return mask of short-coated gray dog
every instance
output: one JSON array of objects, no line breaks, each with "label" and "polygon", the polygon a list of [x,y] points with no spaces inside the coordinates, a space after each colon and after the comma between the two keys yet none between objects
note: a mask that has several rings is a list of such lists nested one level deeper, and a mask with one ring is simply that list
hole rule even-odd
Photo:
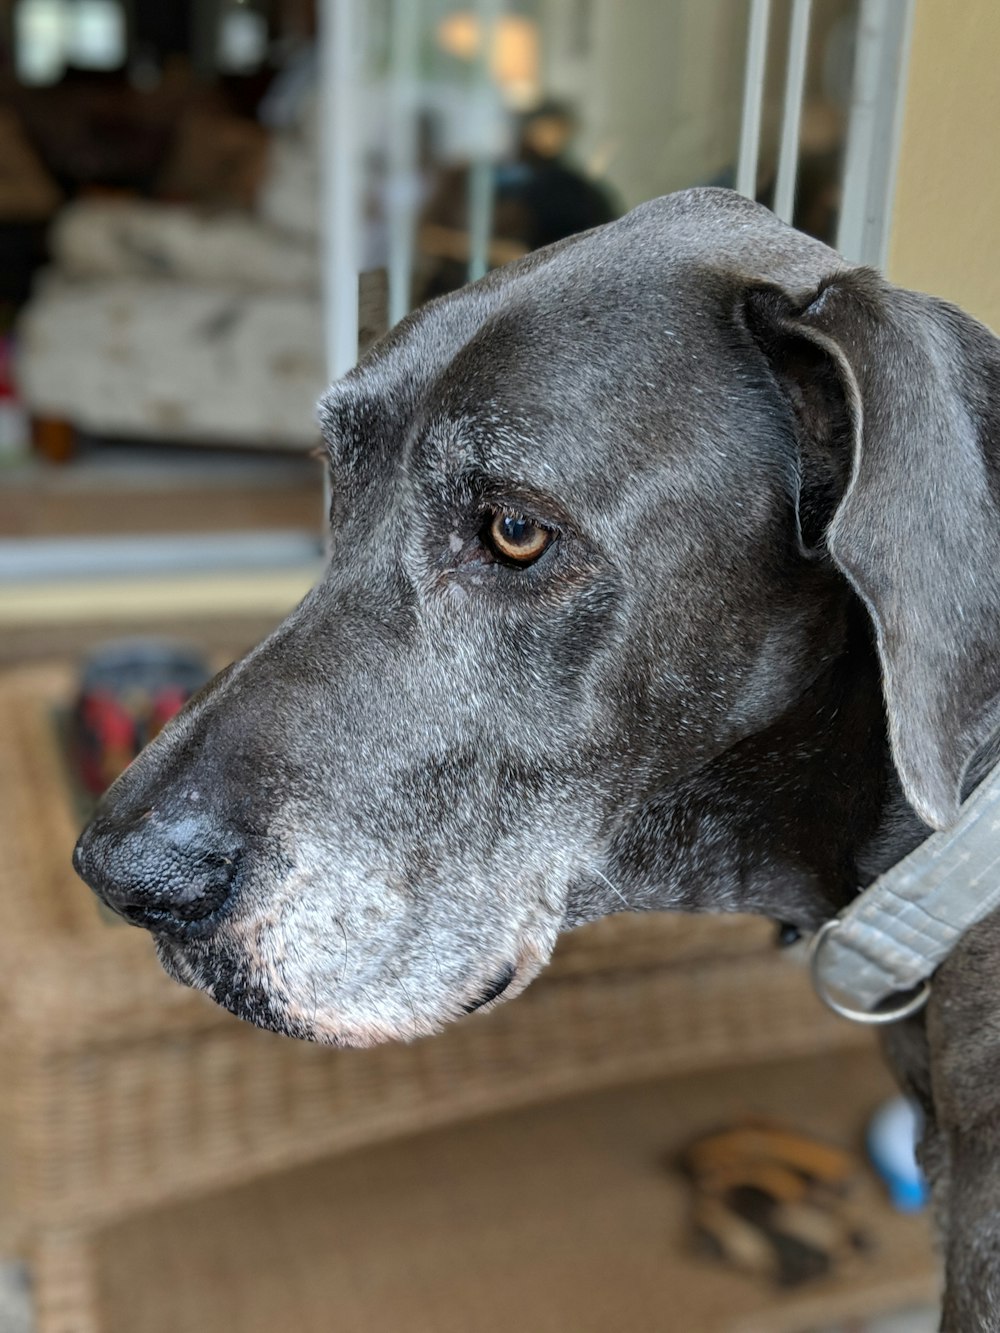
[{"label": "short-coated gray dog", "polygon": [[[154,933],[164,966],[240,1016],[293,1036],[354,1045],[416,1036],[522,990],[546,962],[559,931],[624,908],[751,911],[812,930],[956,813],[961,797],[996,760],[1000,697],[1000,342],[954,306],[892,286],[731,192],[704,188],[650,202],[619,221],[541,251],[410,315],[325,396],[320,413],[333,476],[332,553],[324,578],[279,628],[196,697],[112,787],[76,849],[76,867],[111,907]],[[944,1327],[954,1333],[1000,1329],[1000,1083],[999,922],[974,929],[939,972],[928,1013],[892,1030],[893,1062],[928,1111],[926,1158],[933,1176],[949,1265]]]}]

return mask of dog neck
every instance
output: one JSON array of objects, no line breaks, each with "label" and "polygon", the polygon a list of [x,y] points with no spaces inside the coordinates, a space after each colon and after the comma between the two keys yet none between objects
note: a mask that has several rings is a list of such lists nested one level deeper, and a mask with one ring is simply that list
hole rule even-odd
[{"label": "dog neck", "polygon": [[931,834],[905,800],[892,760],[885,721],[878,664],[863,616],[848,614],[842,648],[776,721],[726,750],[684,782],[658,793],[623,830],[615,846],[616,882],[633,910],[660,909],[745,912],[766,915],[810,932]]}]

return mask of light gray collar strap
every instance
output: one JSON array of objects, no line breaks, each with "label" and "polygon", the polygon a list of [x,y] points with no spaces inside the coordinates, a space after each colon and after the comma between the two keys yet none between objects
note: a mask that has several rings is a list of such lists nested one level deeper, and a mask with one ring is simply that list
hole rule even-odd
[{"label": "light gray collar strap", "polygon": [[929,997],[929,979],[968,929],[1000,907],[1000,766],[994,769],[966,801],[956,823],[946,831],[937,832],[869,886],[838,917],[826,923],[810,942],[810,968],[817,992],[827,1005],[846,1017],[865,1023],[889,1023],[917,1011]]}]

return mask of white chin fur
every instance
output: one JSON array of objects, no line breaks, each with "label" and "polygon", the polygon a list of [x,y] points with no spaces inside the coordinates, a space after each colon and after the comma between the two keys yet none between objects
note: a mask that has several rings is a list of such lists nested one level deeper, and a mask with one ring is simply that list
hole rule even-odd
[{"label": "white chin fur", "polygon": [[[279,922],[272,916],[226,922],[222,941],[207,940],[188,946],[158,941],[161,963],[177,980],[209,994],[215,1001],[238,1016],[261,1027],[336,1046],[369,1047],[387,1042],[409,1041],[435,1033],[452,1020],[466,1016],[467,1009],[506,967],[514,966],[514,977],[501,994],[475,1010],[484,1013],[521,993],[548,962],[558,931],[558,917],[551,904],[537,903],[529,922],[509,936],[509,944],[490,947],[488,963],[472,953],[458,969],[460,977],[450,986],[433,968],[422,971],[411,961],[406,971],[388,949],[383,960],[373,960],[362,946],[359,950],[374,975],[360,980],[331,965],[331,956],[315,938],[296,948],[293,921]],[[228,973],[239,977],[235,991],[223,993],[220,975]],[[317,970],[317,963],[325,963],[329,971]]]}]

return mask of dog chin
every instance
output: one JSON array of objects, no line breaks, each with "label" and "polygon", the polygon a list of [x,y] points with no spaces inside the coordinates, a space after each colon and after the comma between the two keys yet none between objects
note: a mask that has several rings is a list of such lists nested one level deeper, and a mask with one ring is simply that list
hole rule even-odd
[{"label": "dog chin", "polygon": [[393,1014],[392,1020],[370,1012],[356,1018],[321,1008],[314,1002],[304,1001],[281,988],[261,985],[228,950],[199,941],[180,942],[157,936],[155,949],[165,972],[181,984],[203,992],[225,1010],[258,1028],[326,1046],[378,1046],[390,1041],[411,1041],[432,1035],[457,1018],[473,1012],[486,1013],[521,993],[543,967],[551,949],[535,945],[521,948],[515,961],[485,969],[479,981],[470,984],[467,992],[444,1001],[438,1013]]},{"label": "dog chin", "polygon": [[170,940],[158,936],[155,942],[159,962],[168,976],[184,985],[203,992],[218,1005],[240,1019],[260,1028],[281,1034],[309,1040],[314,1039],[301,1023],[295,1023],[282,1012],[282,1007],[263,987],[244,984],[237,969],[224,960],[213,963],[203,949],[191,945],[181,946]]},{"label": "dog chin", "polygon": [[182,944],[159,936],[155,942],[160,964],[172,979],[208,995],[217,1005],[244,1021],[274,1033],[329,1046],[365,1048],[392,1042],[406,1042],[436,1033],[450,1022],[472,1012],[486,1013],[520,994],[543,967],[549,951],[530,947],[522,950],[516,962],[488,971],[483,980],[435,1015],[415,1013],[392,1023],[377,1015],[366,1015],[359,1021],[323,1010],[314,1004],[305,1004],[285,992],[277,993],[247,979],[246,970],[224,953],[199,941]]},{"label": "dog chin", "polygon": [[247,983],[240,969],[224,954],[211,953],[199,944],[182,945],[158,936],[155,941],[159,962],[168,976],[184,985],[204,993],[220,1007],[253,1026],[285,1036],[335,1046],[361,1045],[374,1043],[351,1040],[352,1033],[322,1020],[318,1014],[307,1015],[301,1007],[289,1004],[286,997],[273,995],[261,986]]}]

